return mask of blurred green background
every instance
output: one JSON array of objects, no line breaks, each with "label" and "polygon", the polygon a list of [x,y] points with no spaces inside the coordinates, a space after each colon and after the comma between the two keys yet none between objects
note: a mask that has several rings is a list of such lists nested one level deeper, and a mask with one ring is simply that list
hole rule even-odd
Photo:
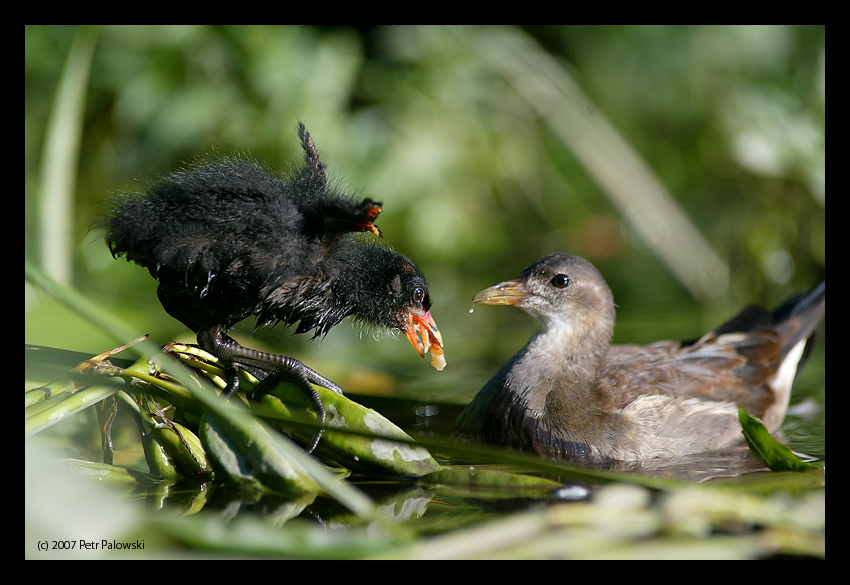
[{"label": "blurred green background", "polygon": [[[161,310],[148,271],[112,257],[92,224],[112,193],[132,190],[202,154],[247,152],[284,172],[301,161],[295,124],[306,123],[334,179],[347,189],[385,202],[379,222],[386,243],[410,257],[427,276],[434,304],[432,312],[444,336],[448,368],[439,374],[417,356],[404,338],[376,340],[372,331],[343,323],[319,343],[280,327],[252,333],[252,323],[240,328],[252,343],[299,357],[349,390],[394,392],[465,403],[531,335],[534,323],[518,309],[472,306],[471,297],[480,289],[515,275],[544,253],[567,252],[587,257],[608,277],[618,305],[617,343],[698,336],[748,303],[777,304],[794,291],[809,288],[825,276],[825,28],[821,26],[560,26],[502,27],[385,26],[174,26],[30,26],[25,28],[25,257],[137,329],[161,342],[191,339],[184,327]],[[95,354],[120,344],[28,285],[25,294],[25,341]],[[823,357],[808,372],[823,401]]]}]

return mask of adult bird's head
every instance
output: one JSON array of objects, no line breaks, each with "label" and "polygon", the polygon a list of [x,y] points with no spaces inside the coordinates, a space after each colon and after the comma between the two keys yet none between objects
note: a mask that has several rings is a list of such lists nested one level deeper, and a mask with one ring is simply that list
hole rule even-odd
[{"label": "adult bird's head", "polygon": [[610,339],[613,329],[615,316],[613,296],[603,277],[591,263],[579,257],[563,254],[553,254],[540,259],[527,268],[519,277],[502,282],[482,290],[472,300],[477,303],[492,305],[514,305],[524,310],[537,320],[543,333],[551,332],[557,335],[568,335],[578,339],[597,336]]}]

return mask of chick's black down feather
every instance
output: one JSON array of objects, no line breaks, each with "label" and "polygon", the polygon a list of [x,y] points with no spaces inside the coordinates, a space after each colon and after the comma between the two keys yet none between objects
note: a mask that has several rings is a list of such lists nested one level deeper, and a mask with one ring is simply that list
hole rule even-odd
[{"label": "chick's black down feather", "polygon": [[386,247],[363,241],[352,232],[382,233],[374,224],[383,204],[368,198],[359,200],[334,190],[328,183],[325,167],[307,130],[300,124],[299,133],[306,163],[290,176],[276,176],[250,158],[225,158],[202,162],[163,178],[144,193],[116,197],[110,216],[105,219],[106,241],[111,252],[146,268],[159,283],[158,296],[167,312],[198,334],[199,344],[234,368],[249,366],[296,379],[307,389],[311,381],[339,391],[339,387],[292,359],[244,348],[226,335],[227,329],[247,317],[256,316],[258,326],[274,323],[298,324],[296,331],[323,335],[349,315],[377,325],[403,330],[422,356],[429,347],[441,349],[441,338],[429,312],[431,302],[426,283],[413,262]]},{"label": "chick's black down feather", "polygon": [[[118,197],[110,220],[106,240],[111,252],[147,268],[160,283],[159,295],[169,313],[194,331],[217,323],[229,327],[253,314],[264,313],[264,323],[277,319],[289,324],[306,312],[288,301],[303,298],[305,288],[328,286],[322,274],[336,271],[347,262],[356,262],[357,253],[364,245],[350,238],[338,241],[345,232],[372,230],[371,220],[380,212],[381,204],[367,198],[359,202],[328,189],[323,164],[311,160],[312,142],[302,125],[301,134],[309,162],[290,178],[277,178],[252,159],[222,159],[202,163],[166,177],[143,194]],[[325,333],[342,318],[323,321],[328,324],[318,333]],[[328,266],[324,265],[330,249],[338,248]]]}]

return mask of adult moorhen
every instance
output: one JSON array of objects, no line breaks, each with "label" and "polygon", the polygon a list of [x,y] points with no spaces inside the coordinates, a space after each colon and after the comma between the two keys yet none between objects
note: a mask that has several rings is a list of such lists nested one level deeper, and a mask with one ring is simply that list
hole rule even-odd
[{"label": "adult moorhen", "polygon": [[671,458],[725,448],[743,439],[737,414],[738,406],[761,418],[771,433],[778,429],[786,414],[792,385],[825,312],[824,282],[805,295],[794,297],[772,312],[752,306],[714,331],[693,342],[663,341],[646,346],[610,344],[616,319],[612,292],[597,269],[583,258],[558,253],[536,261],[518,277],[488,288],[475,295],[473,302],[494,305],[516,305],[537,319],[540,329],[520,351],[493,376],[459,416],[454,433],[462,439],[512,447],[549,457],[589,463]]},{"label": "adult moorhen", "polygon": [[266,379],[251,395],[255,398],[281,378],[292,379],[306,391],[323,420],[325,413],[311,383],[342,393],[336,384],[291,357],[246,348],[227,335],[229,327],[249,317],[257,317],[257,327],[275,323],[296,324],[296,333],[314,331],[314,337],[323,335],[349,315],[368,323],[402,331],[422,357],[430,350],[435,368],[443,369],[442,338],[430,313],[431,301],[426,281],[412,261],[390,249],[359,240],[352,232],[382,233],[373,222],[382,210],[381,203],[367,198],[359,201],[334,189],[328,183],[325,167],[307,130],[300,123],[299,134],[306,164],[288,177],[277,177],[253,160],[225,158],[204,162],[165,177],[143,193],[116,197],[110,215],[104,220],[109,251],[146,268],[159,283],[157,292],[163,308],[197,334],[199,345],[225,362],[230,395],[238,389],[237,369],[246,368]]}]

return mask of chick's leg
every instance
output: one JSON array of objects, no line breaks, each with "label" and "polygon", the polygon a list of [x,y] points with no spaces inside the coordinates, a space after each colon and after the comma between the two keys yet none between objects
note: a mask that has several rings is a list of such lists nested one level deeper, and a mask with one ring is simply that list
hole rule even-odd
[{"label": "chick's leg", "polygon": [[[320,386],[342,395],[343,391],[338,385],[319,374],[301,362],[291,357],[257,350],[243,346],[225,334],[220,325],[200,330],[197,335],[198,343],[203,349],[215,355],[227,364],[226,371],[228,382],[225,392],[228,396],[234,394],[239,389],[238,372],[239,367],[246,367],[249,371],[257,369],[268,374],[249,395],[249,399],[257,400],[283,379],[293,381],[303,390],[310,400],[316,413],[320,425],[324,427],[326,420],[326,412],[319,396],[312,384]],[[312,439],[309,450],[313,451],[321,436],[321,430]]]}]

